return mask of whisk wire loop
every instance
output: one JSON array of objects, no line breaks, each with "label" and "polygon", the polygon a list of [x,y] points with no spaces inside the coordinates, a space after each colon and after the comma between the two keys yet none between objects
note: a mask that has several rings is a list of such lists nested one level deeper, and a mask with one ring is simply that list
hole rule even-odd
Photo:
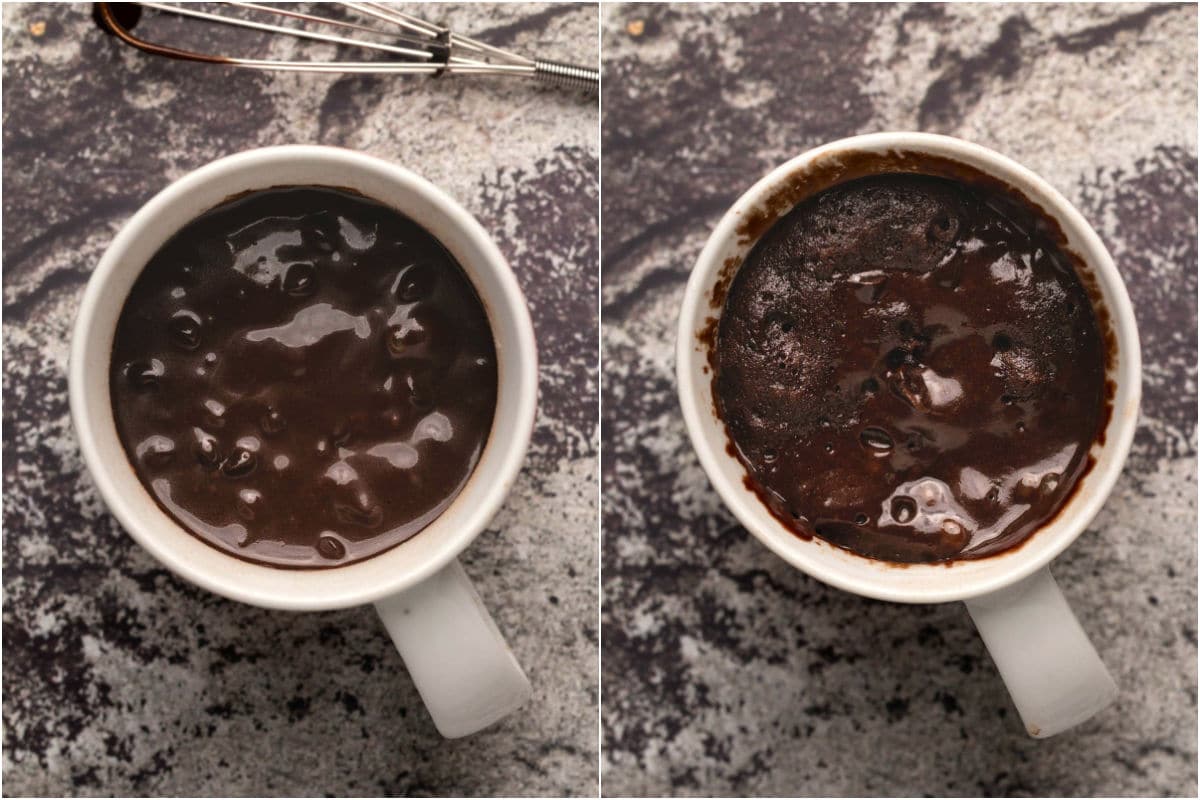
[{"label": "whisk wire loop", "polygon": [[[149,53],[172,58],[254,69],[293,72],[336,73],[514,75],[530,77],[558,86],[598,90],[600,73],[596,69],[523,56],[463,35],[378,2],[345,2],[333,4],[379,24],[367,24],[264,3],[231,1],[208,5],[299,21],[309,27],[296,27],[205,10],[181,3],[143,2],[136,6],[196,21],[232,26],[280,36],[362,49],[384,54],[388,60],[295,60],[245,57],[200,52],[140,38],[131,31],[133,24],[123,24],[111,3],[97,3],[99,18],[107,29],[125,43]],[[386,38],[384,42],[313,29],[312,25]]]}]

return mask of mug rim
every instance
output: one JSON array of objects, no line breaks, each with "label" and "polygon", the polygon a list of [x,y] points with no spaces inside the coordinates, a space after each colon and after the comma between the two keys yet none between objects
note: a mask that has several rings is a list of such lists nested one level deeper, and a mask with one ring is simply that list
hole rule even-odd
[{"label": "mug rim", "polygon": [[[194,584],[225,597],[261,607],[298,611],[338,609],[370,603],[418,584],[447,565],[483,531],[506,498],[522,466],[532,435],[537,403],[537,356],[533,327],[523,293],[509,265],[481,224],[445,191],[401,165],[350,149],[317,145],[283,145],[248,150],[217,159],[185,174],[158,192],[125,223],[106,249],[85,289],[72,331],[68,364],[68,390],[72,420],[83,459],[104,503],[132,538],[172,571]],[[98,308],[116,276],[137,278],[150,259],[127,267],[126,254],[148,235],[159,240],[152,253],[187,223],[223,201],[205,205],[162,234],[153,227],[199,191],[228,196],[285,185],[303,185],[295,180],[256,179],[249,188],[240,185],[252,172],[272,169],[320,172],[349,176],[347,181],[309,181],[309,185],[342,186],[360,191],[353,181],[380,183],[413,205],[408,208],[362,192],[412,218],[414,209],[427,211],[463,240],[457,247],[474,255],[468,265],[443,234],[434,236],[456,256],[485,307],[496,344],[498,368],[497,407],[488,439],[469,478],[451,503],[419,533],[373,556],[341,566],[321,568],[287,568],[241,559],[201,540],[164,511],[141,482],[122,444],[119,458],[104,458],[100,438],[117,437],[110,400],[98,399],[84,384],[102,369],[106,394],[111,361],[111,345],[98,365],[88,362],[91,338],[98,334]],[[142,494],[135,497],[117,487],[117,476],[126,487],[131,474]],[[487,277],[494,289],[486,294],[473,270]],[[486,464],[492,474],[488,482],[474,480]],[[505,374],[512,376],[514,388],[504,397]],[[103,340],[111,343],[119,310]],[[456,519],[457,525],[438,527],[439,520]],[[499,321],[510,334],[502,342]],[[126,290],[118,300],[122,310],[128,295]],[[420,548],[404,546],[421,538]],[[198,550],[178,534],[203,548]],[[510,412],[502,421],[501,408]]]},{"label": "mug rim", "polygon": [[[1122,278],[1098,235],[1076,209],[1040,176],[1008,157],[971,142],[938,134],[892,131],[843,138],[806,151],[774,168],[740,196],[717,223],[692,269],[681,306],[676,343],[676,379],[681,408],[691,443],[707,476],[728,509],[758,540],[793,566],[827,584],[858,595],[892,602],[927,603],[964,600],[998,591],[1040,570],[1074,542],[1103,506],[1123,468],[1135,432],[1141,393],[1141,366],[1136,321]],[[698,336],[723,309],[710,306],[710,298],[729,258],[743,258],[760,234],[739,241],[738,227],[752,214],[761,215],[764,202],[782,187],[803,179],[806,171],[819,161],[845,154],[897,152],[947,159],[974,168],[1022,192],[1060,225],[1103,294],[1116,347],[1116,367],[1106,376],[1117,384],[1102,445],[1093,441],[1094,463],[1056,514],[1018,546],[985,558],[920,564],[881,561],[861,556],[817,538],[803,540],[775,518],[756,494],[741,482],[748,474],[740,461],[727,451],[728,435],[714,404],[707,367],[707,349]],[[795,206],[779,209],[775,220]]]}]

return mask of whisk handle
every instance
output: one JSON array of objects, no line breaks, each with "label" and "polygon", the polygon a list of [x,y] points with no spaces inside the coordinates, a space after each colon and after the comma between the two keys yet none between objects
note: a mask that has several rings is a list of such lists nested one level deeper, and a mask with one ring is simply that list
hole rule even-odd
[{"label": "whisk handle", "polygon": [[544,60],[536,60],[533,76],[543,82],[566,87],[598,90],[600,78],[598,70],[559,62]]}]

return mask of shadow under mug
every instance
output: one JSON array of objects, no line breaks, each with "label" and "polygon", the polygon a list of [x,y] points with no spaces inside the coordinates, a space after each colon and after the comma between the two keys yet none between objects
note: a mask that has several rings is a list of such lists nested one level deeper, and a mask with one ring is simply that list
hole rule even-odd
[{"label": "shadow under mug", "polygon": [[[965,601],[1030,735],[1048,737],[1088,719],[1116,699],[1116,686],[1052,578],[1047,565],[1077,538],[1099,511],[1120,473],[1136,427],[1141,391],[1141,368],[1136,322],[1124,284],[1100,238],[1066,199],[1030,170],[990,150],[958,139],[930,134],[897,132],[864,135],[836,141],[809,151],[775,169],[746,192],[720,220],[693,269],[682,304],[677,341],[677,383],[683,415],[694,448],[715,489],[740,522],[764,544],[795,567],[832,586],[867,597],[905,603]],[[987,558],[942,564],[894,564],[862,557],[818,539],[802,540],[775,519],[753,491],[744,486],[745,468],[727,449],[728,435],[713,403],[709,332],[721,313],[724,286],[766,228],[807,196],[862,174],[853,164],[881,164],[868,172],[919,172],[950,177],[965,173],[1001,183],[1025,196],[1059,224],[1097,307],[1101,324],[1111,328],[1108,379],[1113,382],[1112,412],[1105,429],[1090,451],[1094,462],[1060,512],[1020,546]]]},{"label": "shadow under mug", "polygon": [[[340,148],[294,145],[248,151],[213,162],[172,183],[137,212],[113,240],[87,285],[73,330],[69,362],[69,404],[83,458],[106,505],[134,539],[170,569],[192,583],[232,599],[267,608],[295,611],[328,610],[374,603],[440,733],[448,738],[466,735],[486,727],[523,705],[532,694],[528,680],[456,559],[494,516],[517,478],[531,437],[537,398],[536,346],[528,309],[512,270],[479,223],[449,196],[410,171],[386,161]],[[114,331],[124,302],[144,265],[181,227],[234,194],[284,185],[319,185],[349,188],[398,210],[432,233],[460,263],[484,304],[495,341],[499,386],[492,430],[475,469],[458,496],[438,518],[411,539],[364,561],[328,569],[280,569],[235,558],[191,535],[165,513],[139,481],[117,435],[108,386]]]}]

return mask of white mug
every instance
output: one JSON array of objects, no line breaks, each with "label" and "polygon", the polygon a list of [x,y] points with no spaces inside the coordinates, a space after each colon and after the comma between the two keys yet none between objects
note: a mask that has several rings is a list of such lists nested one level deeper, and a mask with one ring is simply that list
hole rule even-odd
[{"label": "white mug", "polygon": [[[105,503],[132,537],[169,568],[190,582],[234,600],[268,608],[295,611],[327,610],[374,603],[440,733],[448,738],[470,734],[495,722],[528,701],[531,685],[456,559],[492,519],[518,476],[531,436],[537,400],[536,348],[530,316],[515,276],[480,224],[444,192],[401,166],[353,151],[317,146],[282,146],[249,151],[218,160],[175,181],[141,208],[116,236],[89,281],[75,322],[69,358],[69,395],[72,416],[83,458]],[[499,386],[492,430],[472,475],[448,508],[420,533],[387,551],[357,563],[326,569],[280,569],[235,558],[193,536],[163,511],[139,481],[117,435],[109,391],[110,358],[117,320],[132,286],[147,261],[181,227],[234,194],[283,185],[320,185],[349,188],[400,211],[434,235],[459,262],[482,300],[495,338]]]},{"label": "white mug", "polygon": [[[1076,539],[1098,512],[1120,474],[1135,431],[1141,392],[1141,367],[1136,323],[1125,285],[1096,233],[1066,199],[1030,170],[986,148],[945,136],[899,132],[872,134],[843,139],[806,152],[770,172],[740,198],[718,223],[693,269],[682,304],[677,345],[677,379],[682,412],[697,456],[717,491],[740,522],[764,544],[795,567],[832,586],[867,597],[903,603],[965,602],[1030,734],[1036,737],[1052,736],[1093,716],[1115,699],[1117,688],[1053,580],[1047,565]],[[855,175],[843,166],[865,160],[921,165],[923,160],[961,166],[1012,186],[1056,221],[1067,238],[1066,247],[1082,261],[1082,278],[1096,290],[1113,336],[1108,378],[1115,384],[1111,417],[1091,451],[1095,461],[1060,512],[1020,546],[987,558],[940,564],[895,565],[862,557],[815,538],[804,540],[780,524],[743,480],[747,470],[727,449],[728,437],[712,398],[708,340],[702,335],[720,315],[721,283],[727,282],[766,227],[805,197]]]}]

